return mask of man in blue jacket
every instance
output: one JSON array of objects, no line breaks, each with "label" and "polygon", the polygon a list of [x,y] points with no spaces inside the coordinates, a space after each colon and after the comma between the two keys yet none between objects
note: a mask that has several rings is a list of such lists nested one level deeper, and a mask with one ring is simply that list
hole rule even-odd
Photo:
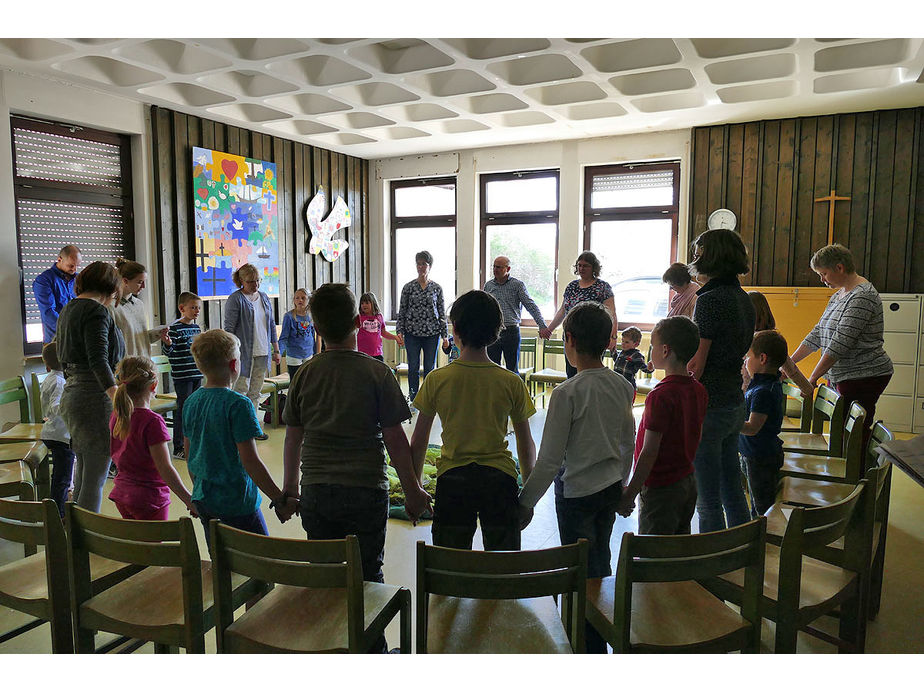
[{"label": "man in blue jacket", "polygon": [[33,282],[32,286],[36,302],[39,309],[43,327],[43,343],[48,343],[54,340],[56,332],[56,326],[59,314],[64,305],[74,297],[75,280],[81,260],[81,254],[79,248],[75,245],[66,245],[61,249],[55,265],[38,275]]}]

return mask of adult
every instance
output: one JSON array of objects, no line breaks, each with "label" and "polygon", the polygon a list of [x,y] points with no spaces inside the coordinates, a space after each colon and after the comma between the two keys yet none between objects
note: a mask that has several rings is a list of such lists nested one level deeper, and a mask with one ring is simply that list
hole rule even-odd
[{"label": "adult", "polygon": [[[233,273],[232,280],[239,288],[228,297],[225,307],[224,320],[224,330],[237,336],[240,341],[240,361],[239,376],[234,385],[234,390],[246,395],[257,409],[266,374],[270,367],[270,357],[277,365],[281,362],[272,305],[267,294],[259,290],[261,280],[257,267],[247,262]],[[269,436],[263,432],[257,439],[266,440]]]},{"label": "adult", "polygon": [[[549,339],[555,328],[562,323],[569,310],[582,301],[592,301],[603,304],[613,320],[613,330],[608,348],[612,350],[616,349],[618,342],[618,319],[616,313],[612,288],[607,282],[598,278],[602,267],[600,262],[593,252],[585,251],[578,256],[574,264],[573,271],[579,278],[570,282],[565,288],[561,306],[547,327],[539,332],[541,339]],[[573,377],[578,371],[565,356],[567,378]]]},{"label": "adult", "polygon": [[529,294],[523,282],[510,276],[510,260],[505,256],[499,256],[493,260],[493,279],[487,281],[484,286],[484,291],[492,295],[500,304],[503,316],[503,328],[497,341],[487,347],[487,354],[491,360],[500,365],[502,355],[507,369],[517,373],[520,353],[520,326],[521,306],[526,308],[541,330],[547,327],[539,308]]},{"label": "adult", "polygon": [[71,444],[76,456],[73,497],[78,506],[99,513],[103,488],[110,465],[110,432],[108,427],[116,385],[113,370],[125,354],[122,334],[115,324],[108,306],[118,297],[120,278],[115,266],[104,262],[92,262],[76,278],[76,297],[64,306],[57,321],[57,352],[65,374],[66,380],[60,403],[60,411],[71,437]]},{"label": "adult", "polygon": [[395,332],[398,337],[398,343],[406,348],[408,367],[408,379],[409,399],[412,403],[419,389],[420,376],[421,352],[423,352],[423,378],[435,368],[437,349],[441,339],[444,350],[449,348],[447,320],[445,314],[444,296],[441,286],[428,278],[433,262],[432,255],[424,249],[415,255],[416,266],[418,277],[404,285],[401,294]]},{"label": "adult", "polygon": [[164,326],[160,329],[148,329],[148,322],[145,307],[139,296],[146,285],[147,274],[145,266],[140,263],[119,257],[115,264],[121,278],[120,289],[120,297],[113,309],[113,316],[116,324],[122,332],[125,343],[125,352],[127,356],[144,356],[150,358],[152,354],[151,345],[159,341],[169,346],[168,326]]},{"label": "adult", "polygon": [[705,231],[693,243],[693,261],[689,268],[707,281],[698,292],[693,318],[699,329],[699,347],[687,368],[705,386],[708,396],[707,410],[694,462],[697,497],[696,505],[701,533],[710,532],[741,524],[750,520],[750,512],[743,492],[738,454],[738,437],[745,418],[745,406],[742,388],[741,365],[753,339],[755,312],[750,299],[741,287],[738,276],[749,270],[747,251],[738,233],[723,228]]},{"label": "adult", "polygon": [[681,315],[692,318],[697,296],[697,291],[702,287],[699,283],[693,280],[687,265],[678,262],[672,264],[665,272],[662,277],[662,281],[670,286],[670,297],[668,313],[666,317],[671,317]]},{"label": "adult", "polygon": [[41,273],[33,280],[32,287],[35,299],[39,309],[43,330],[43,343],[47,344],[54,340],[60,312],[69,301],[74,298],[75,279],[82,258],[79,248],[75,245],[69,244],[62,248],[54,265]]},{"label": "adult", "polygon": [[821,348],[821,357],[809,377],[809,384],[814,388],[824,374],[847,402],[847,408],[854,401],[859,402],[867,411],[864,427],[864,451],[875,419],[876,403],[892,377],[893,364],[883,347],[883,311],[881,298],[869,280],[857,273],[854,260],[849,249],[839,244],[832,244],[817,250],[809,264],[826,286],[836,290],[830,299],[819,321],[791,356],[792,362],[797,362]]}]

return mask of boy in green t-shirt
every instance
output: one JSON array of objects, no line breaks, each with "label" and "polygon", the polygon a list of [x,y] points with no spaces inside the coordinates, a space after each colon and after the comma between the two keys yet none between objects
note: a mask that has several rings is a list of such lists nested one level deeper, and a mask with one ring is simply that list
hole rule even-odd
[{"label": "boy in green t-shirt", "polygon": [[471,550],[477,521],[481,524],[485,550],[520,550],[517,469],[505,440],[508,417],[513,423],[521,472],[525,481],[533,469],[536,453],[528,422],[535,409],[525,385],[518,375],[491,362],[486,347],[497,340],[502,324],[502,314],[497,299],[483,291],[473,290],[461,296],[453,303],[449,316],[456,342],[461,348],[461,355],[449,365],[431,372],[424,381],[414,401],[419,414],[411,445],[416,474],[420,477],[434,417],[439,414],[442,426],[442,452],[437,465],[438,475],[432,531],[434,545]]}]

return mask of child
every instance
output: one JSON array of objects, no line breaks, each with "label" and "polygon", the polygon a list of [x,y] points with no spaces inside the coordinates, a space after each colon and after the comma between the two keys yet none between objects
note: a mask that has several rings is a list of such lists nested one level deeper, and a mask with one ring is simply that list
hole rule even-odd
[{"label": "child", "polygon": [[384,319],[381,313],[375,294],[370,291],[361,295],[359,306],[359,314],[356,319],[357,333],[357,350],[383,362],[382,337],[392,340],[397,340],[397,336],[386,330]]},{"label": "child", "polygon": [[285,495],[273,481],[258,453],[255,440],[261,433],[252,402],[244,395],[231,389],[239,376],[240,366],[240,342],[235,335],[220,329],[211,329],[197,337],[191,348],[197,366],[205,378],[205,384],[188,398],[184,411],[185,446],[189,472],[194,484],[192,500],[209,538],[208,521],[215,517],[227,525],[246,531],[266,535],[267,529],[260,507],[261,500],[258,488],[273,499],[270,505],[283,523],[295,511],[296,499]]},{"label": "child", "polygon": [[448,358],[448,363],[451,363],[461,356],[461,351],[458,346],[454,342],[454,336],[450,335],[448,339],[448,346],[442,349]]},{"label": "child", "polygon": [[[519,497],[520,513],[524,526],[530,521],[534,507],[555,479],[555,504],[561,544],[571,544],[582,538],[589,539],[588,578],[611,576],[610,536],[614,525],[617,505],[622,495],[622,482],[628,475],[631,466],[634,425],[632,410],[634,391],[625,378],[605,367],[601,359],[612,334],[612,319],[601,303],[583,302],[572,308],[563,322],[564,348],[569,362],[577,368],[577,374],[554,389],[550,400],[539,453],[534,472],[526,482]],[[587,628],[587,653],[606,653],[605,642],[595,629]]]},{"label": "child", "polygon": [[[755,334],[760,331],[776,329],[776,322],[766,297],[760,291],[752,290],[747,292],[755,311]],[[810,398],[814,398],[814,389],[796,364],[795,364],[787,354],[786,361],[782,367],[783,372],[800,390],[802,395]],[[750,381],[750,377],[744,364],[742,364],[742,378],[743,382],[742,389],[747,391]]]},{"label": "child", "polygon": [[623,330],[621,341],[621,348],[615,356],[613,370],[622,375],[637,389],[635,378],[637,372],[641,370],[646,373],[651,373],[654,369],[648,364],[638,348],[642,338],[642,332],[636,327],[632,326]]},{"label": "child", "polygon": [[635,446],[635,469],[629,484],[625,487],[619,509],[620,514],[628,517],[634,506],[635,499],[640,493],[639,534],[690,534],[697,495],[693,462],[700,440],[708,399],[705,387],[688,373],[687,364],[699,347],[699,332],[695,322],[684,316],[674,316],[659,321],[652,332],[652,360],[656,368],[664,369],[665,377],[646,397],[644,412],[638,430]]},{"label": "child", "polygon": [[294,308],[283,316],[279,345],[281,352],[285,357],[288,371],[291,380],[300,366],[314,355],[315,349],[314,326],[307,308],[309,298],[307,290],[300,288],[295,291],[293,298]]},{"label": "child", "polygon": [[534,466],[536,451],[527,420],[536,412],[525,385],[518,375],[494,363],[487,355],[487,346],[497,341],[503,322],[501,310],[496,298],[482,291],[474,290],[462,295],[453,303],[449,317],[456,340],[462,349],[460,358],[428,375],[413,402],[419,413],[411,444],[416,474],[420,477],[434,417],[439,414],[442,426],[442,450],[437,466],[438,479],[432,529],[433,544],[450,548],[471,549],[477,521],[481,524],[483,543],[486,550],[519,550],[521,545],[517,500],[517,469],[505,439],[508,418],[512,420],[522,476],[528,478]]},{"label": "child", "polygon": [[181,317],[169,326],[168,331],[170,343],[163,346],[163,352],[168,356],[176,395],[177,407],[174,413],[173,450],[173,458],[185,459],[183,425],[183,408],[188,397],[201,386],[202,374],[197,368],[191,352],[191,344],[202,330],[196,322],[202,307],[202,302],[199,296],[191,292],[182,292],[178,298],[178,309]]},{"label": "child", "polygon": [[72,479],[75,460],[75,454],[70,446],[70,435],[59,411],[60,400],[65,383],[61,365],[57,355],[57,343],[53,341],[43,346],[42,357],[48,374],[40,386],[41,403],[44,420],[41,437],[51,456],[52,467],[51,488],[51,497],[55,502],[62,517],[64,513],[64,507]]},{"label": "child", "polygon": [[158,413],[151,411],[150,404],[158,382],[155,364],[146,356],[129,356],[120,361],[116,369],[117,388],[113,401],[113,410],[109,424],[111,435],[111,456],[119,472],[115,478],[113,489],[109,496],[123,518],[139,520],[168,520],[171,490],[182,500],[192,515],[196,515],[190,494],[171,462],[167,444],[170,438],[165,422]]},{"label": "child", "polygon": [[785,408],[785,398],[781,386],[779,370],[787,360],[788,350],[785,338],[776,330],[764,330],[756,334],[746,357],[745,366],[752,380],[745,394],[746,419],[739,437],[739,450],[742,460],[742,470],[747,476],[751,499],[752,514],[763,515],[774,503],[783,457],[782,442],[779,437]]}]

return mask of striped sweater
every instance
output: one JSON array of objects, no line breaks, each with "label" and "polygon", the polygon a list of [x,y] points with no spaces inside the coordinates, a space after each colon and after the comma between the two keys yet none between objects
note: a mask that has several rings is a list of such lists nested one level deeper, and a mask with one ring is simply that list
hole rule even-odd
[{"label": "striped sweater", "polygon": [[200,326],[195,322],[187,324],[178,319],[169,326],[168,332],[171,342],[170,346],[164,345],[163,350],[168,357],[171,367],[171,375],[174,380],[201,378],[202,374],[197,368],[190,349],[192,341],[201,331]]},{"label": "striped sweater", "polygon": [[892,361],[883,349],[883,336],[884,324],[881,298],[871,283],[864,282],[845,293],[836,292],[831,298],[820,320],[803,341],[802,345],[814,351],[819,349],[838,360],[830,368],[828,376],[832,382],[881,376],[893,373]]}]

